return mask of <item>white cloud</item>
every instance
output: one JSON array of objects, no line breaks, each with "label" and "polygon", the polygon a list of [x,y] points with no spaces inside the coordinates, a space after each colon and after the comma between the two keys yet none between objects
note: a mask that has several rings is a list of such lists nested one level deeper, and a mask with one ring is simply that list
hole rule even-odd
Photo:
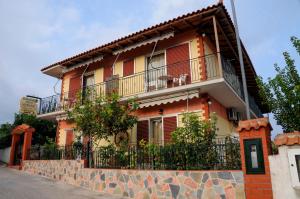
[{"label": "white cloud", "polygon": [[0,92],[0,123],[13,119],[13,113],[18,111],[19,100],[23,95],[31,94],[43,97],[54,94],[53,87],[56,81],[54,78],[44,75],[40,71],[41,67],[55,62],[103,43],[124,35],[130,31],[130,19],[127,18],[119,19],[116,25],[108,26],[100,21],[92,21],[86,22],[80,10],[71,5],[61,4],[54,4],[50,1],[34,1],[0,1],[0,31],[1,35],[0,40],[0,83],[1,87]]}]

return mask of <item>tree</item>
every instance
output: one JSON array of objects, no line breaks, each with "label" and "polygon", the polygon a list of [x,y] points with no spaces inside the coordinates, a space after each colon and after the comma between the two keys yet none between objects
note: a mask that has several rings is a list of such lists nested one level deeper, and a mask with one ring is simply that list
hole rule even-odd
[{"label": "tree", "polygon": [[[300,131],[300,78],[295,65],[295,61],[293,60],[288,52],[284,52],[283,55],[285,60],[286,66],[281,69],[276,63],[274,66],[277,73],[274,78],[268,78],[267,82],[263,82],[263,78],[259,76],[257,79],[259,89],[259,93],[262,99],[263,104],[267,106],[274,115],[274,117],[279,125],[281,125],[284,131],[285,132]],[[293,45],[296,49],[300,56],[300,40],[295,37],[291,37],[291,41]]]},{"label": "tree", "polygon": [[72,109],[68,110],[68,119],[73,120],[76,125],[76,130],[82,132],[82,136],[88,136],[92,141],[99,140],[103,139],[108,140],[109,136],[114,136],[120,133],[127,133],[128,129],[132,128],[137,121],[137,117],[132,114],[138,107],[138,106],[133,99],[127,100],[121,102],[118,94],[114,93],[106,97],[101,95],[95,97],[91,95],[95,92],[87,91],[83,92],[85,93],[79,93]]},{"label": "tree", "polygon": [[36,129],[35,133],[33,133],[32,142],[33,145],[36,144],[42,145],[48,142],[49,138],[54,140],[56,133],[56,123],[49,121],[40,119],[33,115],[23,114],[19,113],[21,114],[15,114],[14,124],[7,123],[1,124],[0,129],[0,148],[5,148],[11,145],[11,133],[13,129],[17,126],[22,124],[26,124]]},{"label": "tree", "polygon": [[175,131],[172,134],[172,140],[174,143],[183,144],[188,144],[207,143],[211,143],[211,141],[215,138],[216,132],[216,117],[213,115],[210,120],[201,120],[198,115],[197,115],[193,113],[185,113],[183,117],[182,121],[184,125],[183,127],[177,127]]},{"label": "tree", "polygon": [[3,123],[5,124],[1,124],[0,129],[0,149],[9,147],[11,144],[11,132],[13,127],[12,124],[8,123]]},{"label": "tree", "polygon": [[48,139],[46,138],[54,139],[56,135],[56,129],[57,125],[56,123],[51,121],[45,120],[38,118],[34,115],[26,114],[18,113],[20,114],[15,114],[15,118],[14,120],[13,127],[15,127],[22,124],[26,124],[34,128],[35,128],[35,133],[33,133],[32,142],[33,145],[36,144],[42,145],[47,142]]}]

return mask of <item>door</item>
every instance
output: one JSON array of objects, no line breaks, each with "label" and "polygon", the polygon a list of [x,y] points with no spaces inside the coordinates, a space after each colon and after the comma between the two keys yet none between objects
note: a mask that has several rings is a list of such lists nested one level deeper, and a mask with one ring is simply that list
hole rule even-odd
[{"label": "door", "polygon": [[164,80],[166,75],[165,56],[164,52],[159,54],[155,55],[154,54],[150,60],[150,57],[147,58],[147,72],[146,79],[147,91],[149,91],[161,89],[166,87],[166,80]]},{"label": "door", "polygon": [[[89,97],[89,98],[91,101],[96,93],[96,91],[95,88],[96,90],[95,84],[94,75],[92,74],[93,75],[84,76],[83,83],[83,93],[84,97]],[[88,95],[87,93],[88,91]]]},{"label": "door", "polygon": [[162,133],[162,120],[161,118],[157,118],[155,119],[151,119],[150,128],[151,129],[149,142],[154,144],[161,145],[163,144]]}]

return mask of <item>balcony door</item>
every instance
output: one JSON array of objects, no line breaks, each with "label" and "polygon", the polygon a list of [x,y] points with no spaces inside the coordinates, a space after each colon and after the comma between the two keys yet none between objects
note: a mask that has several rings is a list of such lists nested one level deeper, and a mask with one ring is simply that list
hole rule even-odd
[{"label": "balcony door", "polygon": [[146,85],[147,86],[146,90],[149,91],[157,90],[166,87],[166,83],[165,79],[166,75],[165,56],[164,52],[159,54],[153,55],[151,59],[150,58],[149,56],[147,59],[147,66]]},{"label": "balcony door", "polygon": [[94,75],[95,74],[90,75],[85,75],[83,79],[83,94],[85,98],[87,94],[87,92],[89,92],[88,95],[90,98],[94,97],[94,95],[96,92],[94,85],[95,84]]}]

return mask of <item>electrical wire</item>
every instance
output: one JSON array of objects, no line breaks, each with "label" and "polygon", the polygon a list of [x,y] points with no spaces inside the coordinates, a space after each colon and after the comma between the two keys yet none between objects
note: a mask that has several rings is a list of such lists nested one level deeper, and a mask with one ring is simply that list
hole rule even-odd
[{"label": "electrical wire", "polygon": [[[151,65],[153,68],[152,63],[152,58],[156,48],[158,41],[157,39],[156,41],[150,56],[148,65],[152,64]],[[156,68],[154,67],[154,69],[158,69]]]}]

